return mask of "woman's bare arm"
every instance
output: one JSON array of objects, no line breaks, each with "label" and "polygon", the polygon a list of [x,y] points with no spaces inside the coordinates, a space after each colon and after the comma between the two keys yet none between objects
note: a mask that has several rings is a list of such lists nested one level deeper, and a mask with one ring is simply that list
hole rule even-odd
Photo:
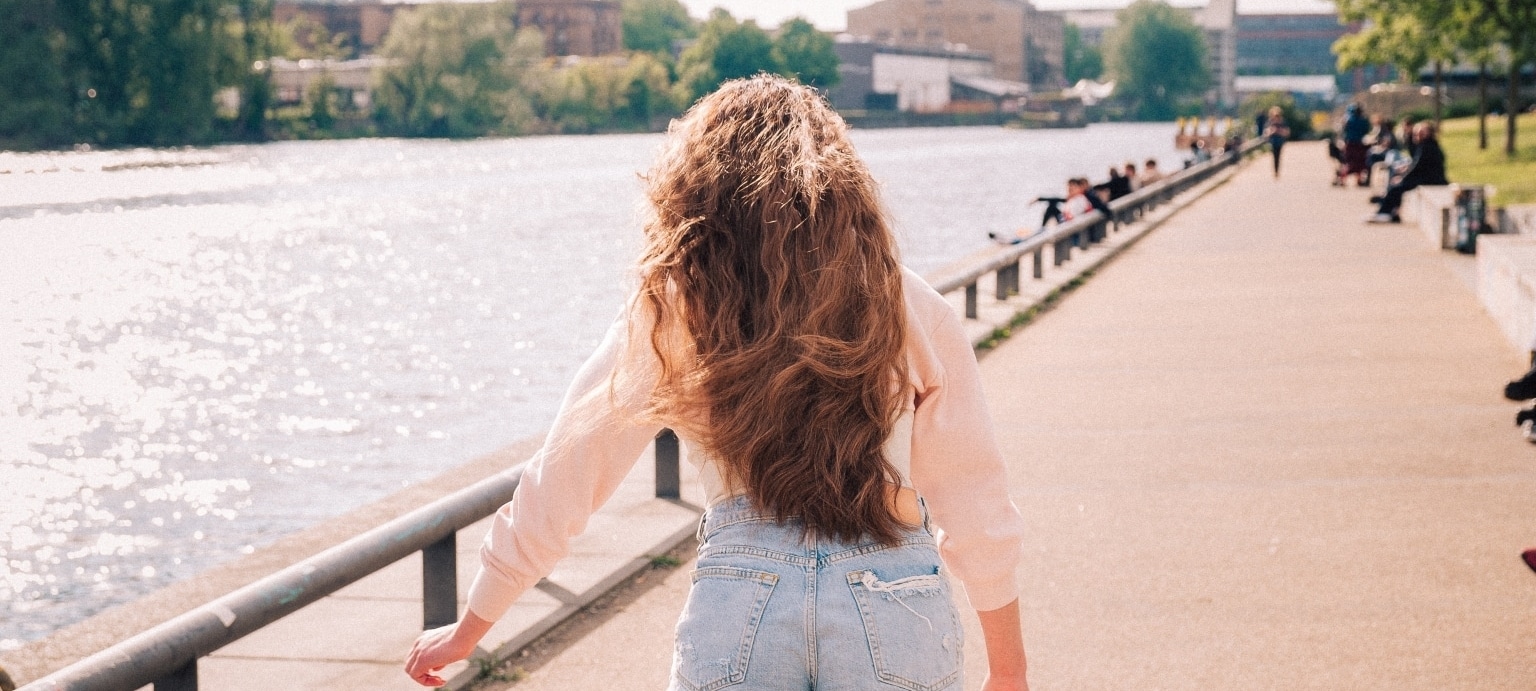
[{"label": "woman's bare arm", "polygon": [[1018,599],[998,609],[977,612],[985,641],[989,671],[987,679],[983,686],[983,691],[1027,691],[1026,673],[1027,669]]}]

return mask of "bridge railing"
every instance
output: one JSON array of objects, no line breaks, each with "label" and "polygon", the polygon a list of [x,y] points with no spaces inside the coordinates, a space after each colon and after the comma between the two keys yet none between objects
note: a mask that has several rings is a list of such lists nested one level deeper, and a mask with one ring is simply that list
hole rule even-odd
[{"label": "bridge railing", "polygon": [[942,294],[965,290],[964,316],[969,319],[978,318],[979,280],[988,274],[994,274],[995,300],[1002,301],[1019,292],[1023,260],[1030,256],[1032,278],[1043,279],[1045,272],[1045,252],[1050,249],[1052,265],[1058,267],[1070,260],[1073,248],[1085,248],[1102,241],[1122,225],[1137,220],[1153,209],[1238,161],[1262,144],[1262,140],[1251,140],[1235,151],[1175,172],[1162,180],[1109,203],[1110,215],[1095,211],[1069,221],[1045,228],[1015,244],[1005,246],[956,271],[947,272],[933,280],[933,287]]},{"label": "bridge railing", "polygon": [[[456,532],[494,513],[514,495],[524,469],[519,466],[458,491],[161,624],[23,687],[21,691],[133,691],[151,683],[156,691],[198,691],[198,660],[312,603],[419,551],[423,557],[423,626],[428,630],[457,620]],[[1050,246],[1055,266],[1069,260],[1072,246],[1083,247],[1103,240],[1111,228],[1130,221],[1231,164],[1258,145],[1254,141],[1234,155],[1198,164],[1111,203],[1111,217],[1097,212],[1048,229],[934,284],[941,294],[966,290],[966,317],[976,318],[978,279],[991,271],[997,274],[997,299],[1004,300],[1019,289],[1020,259],[1033,255],[1033,277],[1043,277],[1043,251]],[[655,497],[677,499],[680,495],[679,443],[675,434],[666,429],[655,439]]]},{"label": "bridge railing", "polygon": [[[308,605],[419,551],[423,555],[423,625],[425,630],[453,623],[457,618],[456,532],[490,515],[511,499],[522,477],[522,464],[440,499],[161,624],[21,688],[25,691],[133,691],[151,683],[155,691],[196,691],[198,687],[198,660]],[[655,439],[655,496],[674,500],[680,497],[679,443],[675,434],[666,429]]]}]

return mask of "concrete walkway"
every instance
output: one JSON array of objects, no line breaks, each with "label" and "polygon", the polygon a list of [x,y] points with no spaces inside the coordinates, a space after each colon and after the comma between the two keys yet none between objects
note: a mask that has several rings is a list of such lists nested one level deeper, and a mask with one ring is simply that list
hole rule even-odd
[{"label": "concrete walkway", "polygon": [[[1517,437],[1511,421],[1516,407],[1498,397],[1502,382],[1523,370],[1523,355],[1510,349],[1443,256],[1410,227],[1362,225],[1366,191],[1332,189],[1321,145],[1288,145],[1283,177],[1273,180],[1266,165],[1252,165],[1130,249],[1057,308],[985,357],[982,366],[1015,497],[1033,528],[1021,574],[1033,689],[1532,689],[1536,683],[1536,577],[1518,559],[1519,550],[1536,544],[1536,450]],[[516,689],[664,688],[671,651],[671,630],[689,587],[685,565],[516,685]],[[978,689],[985,663],[972,619],[967,687]]]}]

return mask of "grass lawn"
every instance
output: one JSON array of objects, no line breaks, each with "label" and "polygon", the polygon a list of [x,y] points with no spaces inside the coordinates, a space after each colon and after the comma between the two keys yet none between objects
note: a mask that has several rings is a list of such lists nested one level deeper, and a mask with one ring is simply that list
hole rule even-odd
[{"label": "grass lawn", "polygon": [[1497,188],[1492,202],[1495,206],[1536,203],[1536,112],[1519,116],[1517,132],[1517,155],[1513,158],[1506,157],[1503,151],[1505,136],[1505,121],[1503,117],[1488,119],[1488,150],[1477,149],[1477,118],[1471,117],[1443,121],[1440,140],[1447,159],[1447,174],[1452,182],[1463,184],[1490,184]]}]

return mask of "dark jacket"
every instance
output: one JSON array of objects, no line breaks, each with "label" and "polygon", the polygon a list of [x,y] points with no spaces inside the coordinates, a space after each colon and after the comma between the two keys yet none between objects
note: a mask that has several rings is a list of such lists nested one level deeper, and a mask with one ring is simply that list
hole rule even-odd
[{"label": "dark jacket", "polygon": [[1371,127],[1369,120],[1361,115],[1358,111],[1351,111],[1343,124],[1342,131],[1344,141],[1348,144],[1362,144]]},{"label": "dark jacket", "polygon": [[1443,151],[1435,139],[1428,139],[1416,145],[1410,166],[1398,184],[1403,187],[1408,188],[1424,185],[1449,185],[1445,170],[1445,160]]},{"label": "dark jacket", "polygon": [[1084,193],[1087,200],[1093,209],[1099,211],[1104,215],[1106,219],[1113,217],[1113,214],[1106,202],[1099,196],[1097,189],[1087,189]]}]

